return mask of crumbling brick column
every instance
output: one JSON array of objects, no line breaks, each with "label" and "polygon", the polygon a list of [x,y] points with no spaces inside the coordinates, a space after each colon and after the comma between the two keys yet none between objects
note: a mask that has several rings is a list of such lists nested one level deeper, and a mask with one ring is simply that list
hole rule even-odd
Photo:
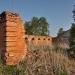
[{"label": "crumbling brick column", "polygon": [[2,56],[2,57],[6,64],[13,65],[11,64],[16,64],[21,60],[22,60],[23,57],[25,57],[27,50],[26,46],[25,39],[24,40],[25,33],[22,20],[20,18],[18,14],[9,12],[3,12],[0,16],[0,49]]}]

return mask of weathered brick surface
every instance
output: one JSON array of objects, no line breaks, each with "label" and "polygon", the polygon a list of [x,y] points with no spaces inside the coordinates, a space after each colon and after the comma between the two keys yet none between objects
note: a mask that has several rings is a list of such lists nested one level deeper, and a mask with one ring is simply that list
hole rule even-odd
[{"label": "weathered brick surface", "polygon": [[27,44],[40,45],[45,45],[52,46],[52,38],[48,36],[35,36],[29,35],[25,35],[25,40]]},{"label": "weathered brick surface", "polygon": [[1,53],[4,60],[6,64],[15,64],[19,62],[22,58],[25,54],[26,56],[26,49],[27,51],[26,47],[25,40],[23,37],[25,32],[24,31],[23,23],[19,16],[18,15],[14,13],[14,14],[10,12],[3,12],[0,17],[1,17],[0,25],[1,23],[0,28],[0,36],[1,34],[0,39],[1,42],[0,42],[2,45],[1,47],[0,45],[1,52],[3,53]]}]

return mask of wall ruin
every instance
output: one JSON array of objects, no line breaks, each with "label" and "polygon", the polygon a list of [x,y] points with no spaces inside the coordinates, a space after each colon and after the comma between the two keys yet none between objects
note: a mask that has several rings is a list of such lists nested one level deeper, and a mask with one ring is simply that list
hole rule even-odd
[{"label": "wall ruin", "polygon": [[5,62],[5,63],[10,65],[13,64],[17,64],[24,56],[25,58],[25,56],[27,52],[27,44],[42,45],[47,45],[51,46],[52,44],[52,38],[51,37],[43,36],[34,36],[25,34],[25,33],[22,20],[21,19],[18,14],[10,12],[2,12],[4,13],[0,14],[0,51],[2,58]]},{"label": "wall ruin", "polygon": [[9,12],[3,12],[0,16],[0,49],[2,57],[2,58],[5,62],[7,64],[15,64],[19,62],[19,60],[21,60],[24,54],[25,55],[26,54],[26,50],[28,49],[25,48],[26,46],[24,39],[25,40],[23,37],[25,32],[24,30],[23,23],[18,14]]},{"label": "wall ruin", "polygon": [[38,45],[42,46],[43,45],[46,46],[44,45],[51,46],[52,44],[52,38],[48,36],[39,36],[29,35],[25,35],[25,40],[26,44],[32,44],[36,46],[40,46]]}]

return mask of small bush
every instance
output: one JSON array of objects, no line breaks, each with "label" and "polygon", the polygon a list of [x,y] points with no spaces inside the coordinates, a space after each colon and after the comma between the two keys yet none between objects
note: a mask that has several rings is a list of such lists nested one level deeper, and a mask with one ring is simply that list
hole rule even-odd
[{"label": "small bush", "polygon": [[56,75],[68,75],[66,71],[59,70]]},{"label": "small bush", "polygon": [[14,71],[15,67],[16,66],[10,65],[4,65],[3,68],[3,73],[7,75],[12,75]]}]

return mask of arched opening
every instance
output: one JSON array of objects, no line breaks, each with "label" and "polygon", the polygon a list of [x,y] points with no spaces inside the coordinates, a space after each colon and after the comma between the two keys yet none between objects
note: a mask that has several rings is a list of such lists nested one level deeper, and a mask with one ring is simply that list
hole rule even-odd
[{"label": "arched opening", "polygon": [[34,40],[34,37],[31,39]]},{"label": "arched opening", "polygon": [[27,36],[26,38],[25,36],[25,40],[28,40]]},{"label": "arched opening", "polygon": [[45,38],[42,40],[47,40]]},{"label": "arched opening", "polygon": [[29,38],[25,37],[25,42],[28,43],[28,39]]},{"label": "arched opening", "polygon": [[50,40],[50,38],[47,39]]},{"label": "arched opening", "polygon": [[40,40],[40,38],[37,39]]}]

